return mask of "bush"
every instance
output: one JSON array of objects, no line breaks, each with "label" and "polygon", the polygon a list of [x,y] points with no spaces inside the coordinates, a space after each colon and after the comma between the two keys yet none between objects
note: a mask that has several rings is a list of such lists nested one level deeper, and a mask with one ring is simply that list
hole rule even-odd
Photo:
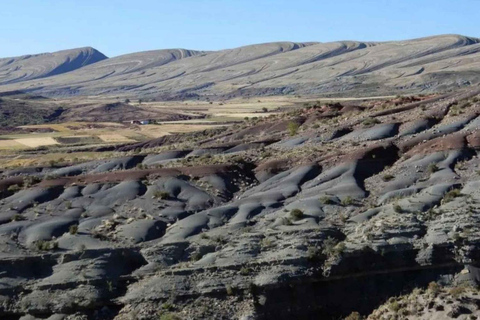
[{"label": "bush", "polygon": [[155,198],[165,200],[170,198],[170,194],[168,192],[164,191],[156,191],[154,194],[154,196]]},{"label": "bush", "polygon": [[233,288],[229,285],[226,286],[226,291],[227,295],[231,295],[229,296],[233,295],[234,291],[233,293]]},{"label": "bush", "polygon": [[329,198],[331,197],[326,196],[322,196],[319,200],[321,204],[328,205],[326,204],[331,204],[335,203]]},{"label": "bush", "polygon": [[465,293],[466,289],[464,286],[456,286],[458,287],[454,287],[449,290],[449,294],[455,299],[457,299]]},{"label": "bush", "polygon": [[202,254],[198,251],[194,252],[191,256],[191,261],[196,262],[194,261],[198,261],[202,258]]},{"label": "bush", "polygon": [[41,181],[41,179],[35,176],[34,176],[28,175],[30,176],[25,176],[23,179],[23,186],[26,188],[28,188]]},{"label": "bush", "polygon": [[296,135],[300,126],[297,122],[293,121],[292,121],[288,123],[288,127],[289,135],[292,136]]},{"label": "bush", "polygon": [[346,206],[353,205],[354,201],[350,196],[348,196],[346,197],[341,200],[341,204],[344,206]]},{"label": "bush", "polygon": [[7,190],[10,192],[14,193],[20,191],[21,189],[21,187],[19,185],[15,184],[14,185],[10,185]]},{"label": "bush", "polygon": [[438,283],[434,282],[430,282],[428,286],[428,291],[434,295],[435,296],[437,296],[439,292],[440,294],[441,289],[440,285]]},{"label": "bush", "polygon": [[447,203],[452,201],[456,198],[459,197],[463,196],[462,195],[459,189],[453,189],[446,193],[443,199],[443,203]]},{"label": "bush", "polygon": [[365,118],[367,119],[363,120],[362,124],[367,127],[374,126],[372,125],[378,124],[381,122],[378,119],[374,118]]},{"label": "bush", "polygon": [[345,320],[361,320],[364,318],[359,314],[361,313],[356,312],[352,312],[350,315],[345,318]]},{"label": "bush", "polygon": [[399,311],[401,307],[399,303],[397,301],[393,301],[389,303],[388,307],[391,311],[396,312],[398,312]]},{"label": "bush", "polygon": [[308,260],[313,261],[315,261],[320,260],[322,251],[321,249],[315,246],[309,246],[307,249],[307,256]]},{"label": "bush", "polygon": [[343,252],[344,249],[345,251],[345,243],[341,242],[338,242],[336,238],[329,237],[323,241],[323,248],[322,253],[325,255],[329,257],[338,255]]},{"label": "bush", "polygon": [[393,206],[393,210],[397,213],[402,213],[403,211],[403,210],[400,205],[396,204]]},{"label": "bush", "polygon": [[168,314],[163,314],[160,316],[160,320],[180,320],[182,319],[178,316],[172,313],[166,313]]},{"label": "bush", "polygon": [[12,216],[11,221],[21,221],[26,219],[22,216],[23,215],[18,214],[16,214]]},{"label": "bush", "polygon": [[246,267],[242,267],[240,270],[240,274],[244,276],[245,276],[251,273],[252,270],[250,268]]},{"label": "bush", "polygon": [[72,236],[73,235],[77,234],[78,230],[78,225],[71,225],[69,228],[69,232]]},{"label": "bush", "polygon": [[439,170],[438,166],[434,163],[430,163],[427,167],[427,172],[431,174],[437,172]]},{"label": "bush", "polygon": [[389,174],[385,174],[382,178],[383,181],[387,182],[393,180],[395,177],[393,175]]},{"label": "bush", "polygon": [[290,216],[295,220],[299,220],[303,218],[304,216],[304,214],[302,210],[298,209],[294,209],[290,211]]},{"label": "bush", "polygon": [[54,250],[58,248],[58,243],[55,241],[50,241],[40,240],[35,243],[37,250],[42,251],[47,251]]}]

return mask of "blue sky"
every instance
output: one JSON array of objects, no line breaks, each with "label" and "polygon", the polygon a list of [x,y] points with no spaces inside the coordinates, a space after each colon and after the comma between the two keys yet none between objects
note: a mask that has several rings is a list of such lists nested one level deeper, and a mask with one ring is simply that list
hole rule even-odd
[{"label": "blue sky", "polygon": [[91,45],[108,56],[112,56],[139,51],[169,48],[181,48],[205,50],[217,50],[251,44],[284,40],[293,41],[309,41],[364,40],[379,41],[407,39],[431,35],[451,33],[480,37],[480,0],[349,0],[275,0],[89,0],[2,0],[0,20],[0,58],[31,53],[48,52]]}]

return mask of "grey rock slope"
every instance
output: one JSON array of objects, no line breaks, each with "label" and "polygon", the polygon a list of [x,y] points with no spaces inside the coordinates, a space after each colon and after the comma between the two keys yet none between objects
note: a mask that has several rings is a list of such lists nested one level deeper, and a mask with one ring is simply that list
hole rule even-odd
[{"label": "grey rock slope", "polygon": [[86,47],[82,48],[60,51],[52,53],[47,53],[32,55],[27,55],[18,57],[4,58],[0,59],[0,84],[16,83],[23,81],[48,77],[72,71],[108,58],[94,48]]},{"label": "grey rock slope", "polygon": [[185,50],[163,50],[130,54],[106,60],[78,70],[39,81],[29,81],[0,87],[0,91],[25,90],[51,95],[82,95],[117,94],[168,99],[195,97],[227,98],[237,96],[250,96],[284,94],[311,94],[330,93],[350,95],[354,92],[358,94],[380,94],[407,91],[438,91],[472,85],[480,82],[480,39],[456,35],[442,35],[433,37],[401,41],[375,42],[342,41],[327,43],[303,43],[281,42],[261,44],[213,52],[201,52]]},{"label": "grey rock slope", "polygon": [[[0,184],[0,318],[5,319],[159,319],[341,319],[356,311],[372,319],[467,319],[480,314],[480,294],[471,285],[480,284],[480,92],[478,88],[438,96],[406,98],[367,102],[356,111],[337,104],[311,106],[274,117],[253,121],[215,133],[208,132],[182,135],[181,148],[165,138],[117,147],[119,156],[59,167],[21,168],[2,171]],[[298,132],[291,137],[287,129],[292,120],[299,124]],[[394,297],[411,293],[410,299]]]}]

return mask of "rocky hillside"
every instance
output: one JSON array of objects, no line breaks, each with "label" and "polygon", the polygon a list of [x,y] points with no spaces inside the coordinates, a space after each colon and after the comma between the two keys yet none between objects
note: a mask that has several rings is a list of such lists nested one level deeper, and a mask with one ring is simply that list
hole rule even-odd
[{"label": "rocky hillside", "polygon": [[48,167],[4,169],[0,182],[0,316],[4,319],[187,319],[362,319],[471,319],[479,314],[480,295],[476,288],[479,280],[480,252],[480,182],[478,153],[480,145],[480,91],[479,87],[441,95],[399,97],[389,100],[342,104],[311,103],[287,113],[251,120],[224,129],[169,136],[150,141],[116,147],[115,158],[78,163],[64,163],[60,160]]},{"label": "rocky hillside", "polygon": [[0,85],[8,84],[49,77],[69,72],[106,59],[108,58],[100,52],[92,48],[89,47],[60,51],[52,53],[47,53],[0,59]]},{"label": "rocky hillside", "polygon": [[[480,39],[456,35],[442,35],[433,37],[401,41],[377,42],[342,41],[327,43],[306,43],[280,42],[254,45],[221,51],[202,52],[186,50],[163,50],[130,54],[105,60],[67,73],[36,80],[15,71],[17,76],[9,76],[3,83],[18,82],[14,84],[0,86],[0,91],[22,90],[50,96],[95,95],[108,95],[158,99],[189,99],[194,98],[225,99],[233,97],[292,94],[305,96],[323,94],[354,96],[384,95],[394,93],[431,93],[472,86],[480,83]],[[43,77],[60,73],[42,72]]]}]

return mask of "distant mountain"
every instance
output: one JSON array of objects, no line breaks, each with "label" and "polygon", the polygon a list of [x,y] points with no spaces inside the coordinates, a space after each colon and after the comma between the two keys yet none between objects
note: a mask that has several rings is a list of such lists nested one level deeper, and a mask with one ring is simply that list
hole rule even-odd
[{"label": "distant mountain", "polygon": [[[70,69],[65,73],[66,68],[52,68],[44,72],[45,65],[50,66],[49,56],[40,55],[28,65],[30,70],[40,70],[29,76],[11,76],[5,80],[0,76],[0,91],[22,90],[49,96],[93,95],[106,95],[176,99],[198,97],[222,99],[238,96],[255,96],[285,94],[314,95],[323,94],[346,95],[360,95],[441,91],[480,83],[480,39],[458,35],[443,35],[402,41],[376,42],[342,41],[326,43],[305,43],[281,42],[253,45],[227,50],[207,52],[178,49],[152,51],[129,54]],[[58,58],[55,65],[59,66],[64,59]],[[5,67],[0,64],[2,73]]]},{"label": "distant mountain", "polygon": [[61,74],[72,71],[103,60],[108,59],[105,55],[93,48],[87,47],[48,53],[7,58],[0,59],[0,84],[6,84],[35,79],[48,77]]}]

